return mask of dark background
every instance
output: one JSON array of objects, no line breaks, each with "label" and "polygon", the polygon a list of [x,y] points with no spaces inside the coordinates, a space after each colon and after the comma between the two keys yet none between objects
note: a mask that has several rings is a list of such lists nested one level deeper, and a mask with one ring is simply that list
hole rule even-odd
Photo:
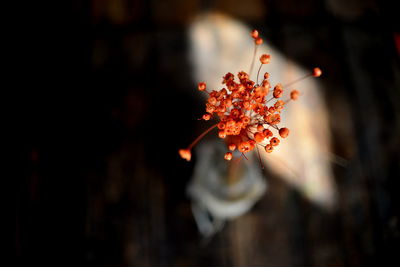
[{"label": "dark background", "polygon": [[[400,266],[399,250],[400,108],[399,38],[398,13],[390,1],[332,0],[328,1],[256,0],[245,2],[226,0],[151,1],[137,0],[105,0],[77,1],[30,3],[22,15],[26,20],[19,49],[22,55],[17,74],[24,84],[18,92],[24,148],[22,174],[17,184],[15,249],[18,265],[61,266],[386,266]],[[306,200],[294,189],[277,177],[269,175],[269,191],[249,213],[231,222],[206,245],[202,246],[190,209],[190,202],[185,196],[185,187],[193,169],[193,162],[187,163],[178,157],[177,149],[187,144],[206,126],[196,120],[203,111],[190,72],[191,66],[187,57],[188,42],[186,36],[189,23],[199,13],[212,10],[222,12],[263,31],[276,48],[302,66],[310,68],[317,63],[325,71],[321,81],[329,111],[334,153],[348,160],[348,166],[333,165],[339,196],[339,207],[334,213],[327,213]]]}]

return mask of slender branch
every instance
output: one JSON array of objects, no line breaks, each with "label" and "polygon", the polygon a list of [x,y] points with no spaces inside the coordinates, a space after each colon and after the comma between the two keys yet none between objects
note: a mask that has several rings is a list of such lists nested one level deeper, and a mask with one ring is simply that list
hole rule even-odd
[{"label": "slender branch", "polygon": [[258,45],[254,44],[254,50],[251,64],[249,73],[249,77],[251,76],[253,69],[256,55],[257,51]]},{"label": "slender branch", "polygon": [[308,74],[306,75],[286,84],[283,86],[282,87],[284,88],[292,85],[305,79],[312,76],[312,74]]},{"label": "slender branch", "polygon": [[187,149],[189,149],[189,150],[199,141],[207,134],[219,124],[216,124],[214,125],[209,128],[195,139],[188,147]]},{"label": "slender branch", "polygon": [[264,64],[261,64],[258,70],[257,74],[257,78],[256,81],[258,85],[258,80],[260,71],[263,65]]},{"label": "slender branch", "polygon": [[264,167],[262,163],[260,154],[258,146],[256,146],[258,157],[261,168],[264,169]]},{"label": "slender branch", "polygon": [[270,99],[265,102],[267,103],[274,99],[276,97],[271,97]]}]

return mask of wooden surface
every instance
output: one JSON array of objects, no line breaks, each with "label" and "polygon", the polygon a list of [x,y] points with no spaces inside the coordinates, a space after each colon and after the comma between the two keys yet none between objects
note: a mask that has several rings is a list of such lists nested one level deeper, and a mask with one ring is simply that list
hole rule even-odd
[{"label": "wooden surface", "polygon": [[[396,16],[391,5],[369,1],[305,1],[301,5],[296,1],[253,1],[263,10],[233,8],[230,1],[171,1],[169,13],[154,1],[108,1],[104,0],[61,5],[31,27],[40,30],[31,33],[34,37],[29,50],[31,54],[27,63],[29,81],[33,81],[38,89],[28,91],[22,95],[24,138],[28,146],[24,152],[23,178],[17,182],[16,250],[17,264],[24,266],[35,263],[52,266],[272,266],[278,267],[295,266],[399,266],[399,241],[400,113],[400,84],[399,55],[395,48]],[[231,222],[207,244],[202,243],[190,210],[190,203],[185,194],[185,187],[193,169],[193,163],[187,163],[178,158],[176,150],[202,131],[195,114],[201,114],[202,104],[190,93],[195,81],[191,80],[185,35],[187,24],[196,13],[207,8],[223,11],[229,4],[228,13],[257,28],[267,26],[269,39],[282,52],[304,67],[311,68],[317,63],[324,69],[323,92],[330,111],[330,124],[333,136],[334,153],[346,159],[347,166],[333,165],[339,196],[338,209],[331,214],[304,199],[302,195],[266,170],[269,186],[268,192],[249,213]]]}]

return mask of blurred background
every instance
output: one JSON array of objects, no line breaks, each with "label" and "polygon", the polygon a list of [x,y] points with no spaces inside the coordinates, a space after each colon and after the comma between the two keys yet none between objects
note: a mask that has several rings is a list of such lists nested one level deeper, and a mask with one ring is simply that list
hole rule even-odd
[{"label": "blurred background", "polygon": [[[21,64],[27,86],[20,92],[24,148],[22,175],[17,184],[15,249],[18,265],[36,264],[56,266],[291,266],[400,266],[399,186],[400,172],[400,31],[397,11],[391,1],[359,0],[253,0],[245,1],[223,0],[90,0],[74,0],[39,4],[32,3],[26,8],[30,14],[22,33],[24,58]],[[204,112],[204,102],[197,91],[196,58],[191,47],[193,24],[205,14],[219,14],[251,29],[258,28],[268,44],[289,60],[307,71],[317,65],[325,72],[320,81],[320,93],[327,111],[332,159],[331,165],[337,196],[335,209],[327,210],[313,202],[294,186],[267,167],[263,172],[269,185],[266,193],[249,212],[230,222],[206,244],[202,243],[185,191],[197,160],[196,156],[188,163],[178,157],[177,150],[187,145],[209,125],[198,120]],[[240,70],[225,70],[235,73]]]}]

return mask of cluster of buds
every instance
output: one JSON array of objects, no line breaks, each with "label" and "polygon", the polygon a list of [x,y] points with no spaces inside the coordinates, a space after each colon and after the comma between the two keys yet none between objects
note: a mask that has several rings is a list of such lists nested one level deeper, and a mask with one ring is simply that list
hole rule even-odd
[{"label": "cluster of buds", "polygon": [[[224,76],[222,82],[224,88],[218,91],[214,90],[211,91],[207,90],[207,85],[203,82],[198,83],[198,90],[205,92],[208,96],[205,108],[206,112],[201,118],[206,121],[217,118],[218,122],[212,126],[198,137],[188,148],[179,150],[180,156],[188,161],[191,159],[191,148],[203,137],[214,128],[218,128],[218,136],[226,141],[228,151],[225,154],[224,158],[230,161],[233,157],[233,152],[237,150],[245,157],[245,154],[261,146],[267,153],[271,153],[280,142],[280,138],[286,138],[289,134],[289,129],[285,127],[280,127],[281,117],[281,113],[287,103],[291,101],[297,100],[300,94],[298,90],[292,90],[288,99],[282,101],[283,92],[286,87],[279,83],[272,87],[269,81],[269,73],[265,72],[259,84],[258,81],[261,68],[270,62],[271,56],[268,54],[263,54],[259,59],[261,64],[258,70],[256,81],[252,81],[249,74],[243,71],[238,72],[236,81],[234,74],[228,73]],[[254,38],[255,48],[264,41],[259,37],[258,31],[254,30],[250,34]],[[322,74],[320,68],[314,68],[312,73],[297,80],[298,81],[310,76],[318,77]],[[255,62],[253,57],[252,65]]]}]

